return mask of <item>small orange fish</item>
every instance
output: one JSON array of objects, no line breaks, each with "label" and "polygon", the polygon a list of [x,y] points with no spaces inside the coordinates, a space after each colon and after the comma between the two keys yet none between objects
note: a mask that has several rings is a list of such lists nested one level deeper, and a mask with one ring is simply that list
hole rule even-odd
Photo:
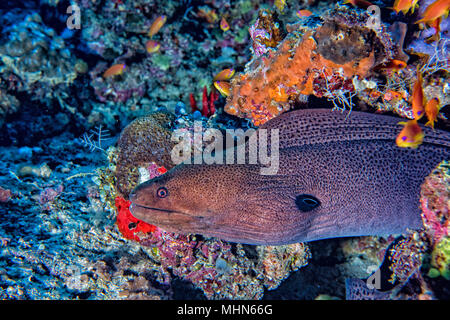
[{"label": "small orange fish", "polygon": [[434,130],[434,124],[437,120],[437,117],[439,113],[440,107],[440,102],[438,98],[434,98],[430,100],[426,104],[425,108],[425,112],[429,122],[425,123],[425,126],[429,126],[433,128]]},{"label": "small orange fish", "polygon": [[417,122],[417,120],[410,120],[407,122],[399,122],[398,124],[404,125],[404,127],[399,134],[396,139],[396,144],[400,147],[405,148],[409,147],[415,149],[423,142],[424,134]]},{"label": "small orange fish", "polygon": [[221,96],[225,96],[225,97],[229,96],[231,91],[231,87],[230,83],[222,81],[215,81],[214,84],[215,88],[223,95]]},{"label": "small orange fish", "polygon": [[442,20],[442,17],[440,17],[427,23],[428,24],[435,30],[435,34],[426,40],[429,41],[434,41],[438,42],[440,39],[440,24]]},{"label": "small orange fish", "polygon": [[374,5],[370,2],[365,0],[345,0],[344,3],[345,4],[353,4],[351,5],[363,8],[367,8],[372,5]]},{"label": "small orange fish", "polygon": [[146,49],[148,53],[153,53],[157,52],[160,48],[160,44],[156,41],[152,40],[150,40],[146,42]]},{"label": "small orange fish", "polygon": [[308,10],[298,10],[296,13],[297,17],[301,18],[304,17],[308,17],[312,15],[312,12]]},{"label": "small orange fish", "polygon": [[390,69],[395,72],[397,72],[407,66],[407,64],[405,61],[393,59],[387,63],[381,66],[380,69]]},{"label": "small orange fish", "polygon": [[423,15],[423,18],[416,22],[417,23],[430,22],[442,16],[443,16],[447,17],[449,13],[450,7],[450,0],[436,0],[436,1],[429,5],[426,9]]},{"label": "small orange fish", "polygon": [[122,74],[124,71],[126,67],[126,65],[124,64],[115,64],[109,68],[103,73],[103,77],[106,78]]},{"label": "small orange fish", "polygon": [[412,112],[413,110],[414,119],[419,120],[424,114],[425,97],[423,92],[422,81],[423,83],[422,75],[419,69],[419,66],[417,66],[417,79],[413,87],[412,98]]},{"label": "small orange fish", "polygon": [[205,18],[206,19],[208,23],[213,24],[217,22],[219,18],[215,10],[216,9],[211,9],[210,7],[206,6],[201,6],[203,7],[199,7],[197,15],[199,17]]},{"label": "small orange fish", "polygon": [[231,68],[227,69],[225,69],[221,71],[217,74],[216,75],[213,79],[213,81],[225,81],[229,80],[233,77],[235,73],[235,69]]},{"label": "small orange fish", "polygon": [[152,24],[149,30],[148,35],[149,37],[153,37],[162,27],[165,23],[167,19],[167,17],[163,15],[158,17],[157,17]]},{"label": "small orange fish", "polygon": [[228,23],[224,17],[223,16],[220,22],[220,26],[221,30],[225,32],[229,30],[230,28],[229,24]]},{"label": "small orange fish", "polygon": [[418,7],[418,0],[396,0],[392,9],[398,14],[401,10],[405,15],[410,9],[413,14],[415,9],[416,8]]}]

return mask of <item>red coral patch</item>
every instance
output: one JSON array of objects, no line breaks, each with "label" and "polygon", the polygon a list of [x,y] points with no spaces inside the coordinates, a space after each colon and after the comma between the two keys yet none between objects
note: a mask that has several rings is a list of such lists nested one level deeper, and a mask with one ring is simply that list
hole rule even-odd
[{"label": "red coral patch", "polygon": [[115,205],[117,209],[118,213],[116,222],[119,230],[125,238],[132,240],[139,241],[143,240],[136,234],[141,233],[145,234],[150,233],[156,230],[156,226],[147,223],[134,217],[131,213],[129,209],[131,202],[120,197],[115,198]]}]

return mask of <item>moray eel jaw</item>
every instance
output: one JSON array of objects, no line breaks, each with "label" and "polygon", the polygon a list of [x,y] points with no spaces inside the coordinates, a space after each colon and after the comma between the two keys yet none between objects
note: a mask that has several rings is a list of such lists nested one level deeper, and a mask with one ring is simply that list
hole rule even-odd
[{"label": "moray eel jaw", "polygon": [[132,203],[130,207],[130,211],[134,217],[148,223],[158,226],[167,231],[179,233],[184,233],[185,228],[199,232],[204,229],[205,229],[208,222],[203,216],[190,214],[185,212],[153,207],[141,204],[136,201],[136,194],[134,192],[129,196]]},{"label": "moray eel jaw", "polygon": [[153,193],[151,185],[145,192],[142,188],[130,195],[131,204],[130,209],[133,216],[147,223],[155,225],[166,231],[182,234],[201,234],[205,236],[215,237],[229,241],[241,243],[256,244],[266,244],[273,243],[278,237],[273,235],[265,228],[264,224],[245,224],[242,220],[239,224],[229,223],[235,219],[220,219],[223,217],[237,216],[242,215],[242,212],[234,213],[220,211],[216,212],[212,211],[211,208],[204,208],[200,202],[194,212],[185,208],[176,210],[166,209],[156,207],[156,203],[150,204],[142,204],[136,199],[149,196]]},{"label": "moray eel jaw", "polygon": [[[194,215],[187,213],[162,209],[143,206],[135,203],[131,203],[130,210],[133,216],[143,221],[157,226],[166,231],[182,234],[200,234],[205,236],[214,237],[232,242],[259,245],[269,245],[284,244],[286,240],[285,236],[276,232],[273,233],[269,232],[264,224],[248,225],[241,223],[236,225],[203,216],[197,213]],[[215,216],[222,216],[222,213],[216,213]],[[273,225],[273,231],[278,230]],[[301,238],[305,239],[306,235]]]}]

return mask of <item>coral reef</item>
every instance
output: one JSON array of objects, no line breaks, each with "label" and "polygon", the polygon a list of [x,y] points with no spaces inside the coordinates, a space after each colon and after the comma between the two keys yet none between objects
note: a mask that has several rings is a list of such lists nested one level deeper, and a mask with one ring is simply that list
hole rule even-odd
[{"label": "coral reef", "polygon": [[[369,13],[355,5],[313,0],[295,1],[225,0],[191,1],[141,0],[108,1],[70,0],[19,1],[17,8],[0,10],[0,216],[0,299],[287,299],[344,299],[345,278],[367,278],[370,267],[381,265],[394,291],[379,295],[396,299],[448,298],[449,264],[448,196],[449,192],[448,161],[443,163],[426,180],[422,189],[421,208],[425,227],[422,232],[406,234],[403,238],[367,237],[328,240],[279,247],[242,245],[194,235],[177,235],[140,221],[131,215],[127,197],[134,186],[164,173],[173,166],[170,155],[174,142],[170,140],[174,130],[192,131],[196,123],[201,123],[203,130],[254,127],[292,108],[305,107],[308,100],[329,105],[339,110],[357,108],[372,112],[392,112],[412,120],[411,97],[418,70],[423,76],[423,90],[427,100],[437,97],[443,107],[436,127],[448,126],[446,114],[450,100],[448,79],[449,19],[442,19],[440,25],[414,24],[433,0],[420,1],[417,13],[397,15],[382,7],[387,2],[376,2],[382,9],[382,20],[379,26],[371,26]],[[82,12],[81,30],[66,29],[68,3],[78,5]],[[214,88],[215,76],[225,69],[235,77]],[[119,72],[105,76],[105,70],[118,65],[124,66]],[[152,27],[159,16],[166,23]],[[153,45],[150,51],[146,46],[150,39]]]},{"label": "coral reef", "polygon": [[309,251],[307,245],[302,243],[297,243],[297,244],[278,246],[258,246],[257,249],[260,259],[257,266],[263,270],[261,274],[268,289],[273,289],[277,288],[281,281],[285,279],[289,274],[290,271],[295,271],[304,266],[310,257]]},{"label": "coral reef", "polygon": [[10,190],[2,188],[1,186],[0,189],[0,202],[5,202],[9,201],[10,198],[12,194]]},{"label": "coral reef", "polygon": [[0,88],[0,127],[2,126],[4,122],[4,118],[9,114],[13,114],[19,110],[20,104],[19,100],[14,96],[7,93],[5,91],[3,88]]},{"label": "coral reef", "polygon": [[[174,112],[175,104],[172,102],[181,99],[188,104],[188,92],[201,92],[205,84],[211,83],[212,76],[219,68],[233,66],[238,61],[245,61],[245,50],[246,29],[243,21],[257,14],[250,0],[245,2],[250,9],[242,10],[243,2],[229,3],[225,6],[221,3],[214,1],[207,5],[158,1],[142,1],[124,2],[117,7],[113,2],[108,2],[104,7],[82,1],[81,5],[85,14],[85,20],[90,23],[82,29],[81,36],[86,46],[85,50],[101,57],[110,63],[99,62],[90,73],[92,87],[99,100],[106,103],[113,102],[126,105],[137,110],[149,108],[145,111],[154,111],[151,104],[163,106]],[[160,15],[171,17],[153,38],[160,46],[158,52],[148,54],[144,45],[149,39],[147,33],[153,21]],[[101,74],[113,63],[126,63],[127,69],[120,78],[102,79]],[[226,9],[229,22],[235,26],[225,34],[221,31],[216,16],[224,14]],[[202,72],[192,72],[192,66],[202,66]],[[193,25],[201,31],[195,34],[187,24]],[[204,65],[205,60],[210,60],[212,64]],[[178,79],[173,83],[172,78]]]},{"label": "coral reef", "polygon": [[426,178],[421,191],[422,219],[429,239],[431,244],[436,244],[444,237],[449,235],[449,203],[450,185],[449,166],[448,161],[443,161],[430,176]]},{"label": "coral reef", "polygon": [[278,247],[258,246],[254,248],[246,248],[239,244],[231,244],[215,239],[197,239],[194,235],[187,236],[168,233],[158,228],[153,232],[147,235],[140,243],[151,248],[153,263],[152,267],[158,272],[158,281],[164,284],[169,284],[172,278],[172,274],[188,281],[203,291],[208,299],[260,299],[264,293],[264,287],[270,290],[276,289],[283,280],[288,276],[291,271],[295,271],[307,264],[310,254],[307,246],[303,244],[296,244]]},{"label": "coral reef", "polygon": [[[382,21],[376,26],[371,24],[373,17],[364,11],[338,5],[331,9],[327,9],[319,15],[313,14],[303,18],[298,22],[286,25],[287,36],[273,27],[281,25],[274,14],[269,11],[261,11],[256,21],[249,29],[252,42],[252,60],[247,64],[243,73],[239,74],[232,79],[231,93],[227,100],[225,111],[230,114],[249,119],[257,126],[278,115],[294,107],[304,104],[308,97],[326,98],[338,110],[352,110],[356,105],[355,100],[361,101],[378,112],[394,112],[405,118],[413,119],[410,97],[413,87],[417,63],[420,67],[420,71],[426,78],[424,91],[428,100],[436,97],[446,105],[448,101],[445,91],[445,80],[448,75],[448,40],[445,36],[434,44],[425,44],[422,37],[417,40],[405,50],[405,37],[408,29],[405,23],[396,21],[391,24]],[[419,56],[419,60],[409,66],[408,61],[413,61]]]},{"label": "coral reef", "polygon": [[[0,213],[8,212],[8,218],[0,220],[0,298],[8,299],[167,299],[172,297],[172,289],[162,286],[155,286],[151,277],[147,277],[147,248],[126,240],[119,232],[115,224],[115,215],[104,200],[100,198],[101,189],[90,179],[96,175],[95,170],[105,161],[102,153],[95,154],[82,152],[83,147],[78,140],[61,137],[42,142],[39,147],[1,148],[0,157],[1,196]],[[27,167],[36,168],[45,167],[49,169],[33,174],[19,175],[20,169]],[[31,160],[41,163],[49,163],[44,166],[29,166]]]},{"label": "coral reef", "polygon": [[[7,77],[18,77],[19,81],[15,86],[15,89],[20,92],[27,92],[32,93],[33,98],[45,103],[54,98],[61,97],[64,93],[77,77],[77,69],[80,70],[78,65],[83,63],[75,58],[71,51],[65,44],[64,39],[58,36],[53,29],[44,25],[39,14],[35,13],[25,17],[23,21],[17,23],[7,28],[2,31],[9,40],[0,45],[1,72]],[[9,98],[10,104],[17,105],[12,101]]]},{"label": "coral reef", "polygon": [[430,245],[430,257],[431,261],[429,267],[428,276],[433,277],[441,276],[450,281],[450,261],[449,256],[450,248],[449,233],[450,229],[449,220],[449,193],[450,195],[449,166],[448,161],[443,161],[430,176],[426,178],[422,188],[421,198],[422,212],[422,218],[425,228],[425,233]]},{"label": "coral reef", "polygon": [[446,237],[440,241],[435,247],[432,252],[431,259],[431,264],[432,268],[427,275],[432,275],[434,270],[435,275],[433,277],[439,275],[443,277],[447,280],[450,280],[450,237]]},{"label": "coral reef", "polygon": [[124,129],[118,141],[118,158],[115,176],[117,181],[117,189],[119,193],[127,197],[130,191],[136,186],[139,181],[139,174],[138,167],[148,166],[152,163],[163,164],[168,169],[173,168],[173,163],[171,159],[171,151],[174,145],[171,139],[173,122],[175,119],[174,115],[166,112],[156,112],[145,117],[137,119]]},{"label": "coral reef", "polygon": [[[270,290],[276,288],[290,273],[307,264],[309,253],[308,247],[302,243],[277,247],[258,247],[245,249],[242,245],[234,245],[215,239],[198,239],[193,235],[180,235],[168,232],[139,220],[133,217],[128,209],[130,202],[121,197],[127,196],[133,186],[146,181],[164,173],[172,164],[170,157],[171,148],[163,149],[170,145],[170,126],[188,130],[192,129],[192,119],[184,116],[177,118],[165,112],[157,112],[143,118],[138,119],[125,128],[118,142],[117,157],[109,157],[115,171],[102,171],[99,187],[109,193],[121,195],[114,200],[117,211],[116,225],[124,237],[151,248],[152,269],[157,273],[157,282],[169,285],[174,275],[189,281],[204,292],[208,299],[258,299],[262,297],[265,287]],[[210,106],[208,98],[204,105]],[[102,198],[109,197],[103,192]],[[108,175],[115,177],[107,179]]]},{"label": "coral reef", "polygon": [[[257,39],[271,39],[272,30],[264,30],[268,34],[257,37],[254,43],[255,58],[247,65],[244,73],[239,75],[232,80],[232,92],[225,107],[225,111],[231,114],[251,119],[255,125],[259,125],[293,107],[295,103],[305,95],[325,96],[335,103],[335,99],[340,98],[344,102],[356,92],[353,83],[354,79],[366,79],[373,67],[385,63],[394,57],[397,49],[386,32],[377,32],[367,26],[367,15],[358,13],[338,6],[334,11],[328,13],[323,17],[324,23],[313,29],[305,27],[299,24],[289,27],[290,32],[275,50],[272,43],[267,44]],[[268,24],[260,22],[265,15],[261,15],[253,27],[257,29]]]}]

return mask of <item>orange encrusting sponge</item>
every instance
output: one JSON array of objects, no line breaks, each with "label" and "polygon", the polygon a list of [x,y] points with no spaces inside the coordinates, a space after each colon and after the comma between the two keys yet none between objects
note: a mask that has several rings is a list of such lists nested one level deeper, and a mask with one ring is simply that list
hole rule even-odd
[{"label": "orange encrusting sponge", "polygon": [[369,56],[357,61],[351,61],[344,64],[338,64],[321,56],[317,51],[317,44],[310,32],[304,34],[301,39],[297,36],[288,37],[281,43],[276,51],[272,51],[251,63],[246,69],[248,72],[239,75],[232,80],[231,93],[227,100],[225,111],[230,114],[251,119],[254,125],[260,125],[286,111],[290,109],[294,101],[301,95],[308,95],[315,94],[314,81],[317,77],[339,73],[346,78],[352,79],[356,75],[364,79],[374,64],[375,59],[373,51]]}]

